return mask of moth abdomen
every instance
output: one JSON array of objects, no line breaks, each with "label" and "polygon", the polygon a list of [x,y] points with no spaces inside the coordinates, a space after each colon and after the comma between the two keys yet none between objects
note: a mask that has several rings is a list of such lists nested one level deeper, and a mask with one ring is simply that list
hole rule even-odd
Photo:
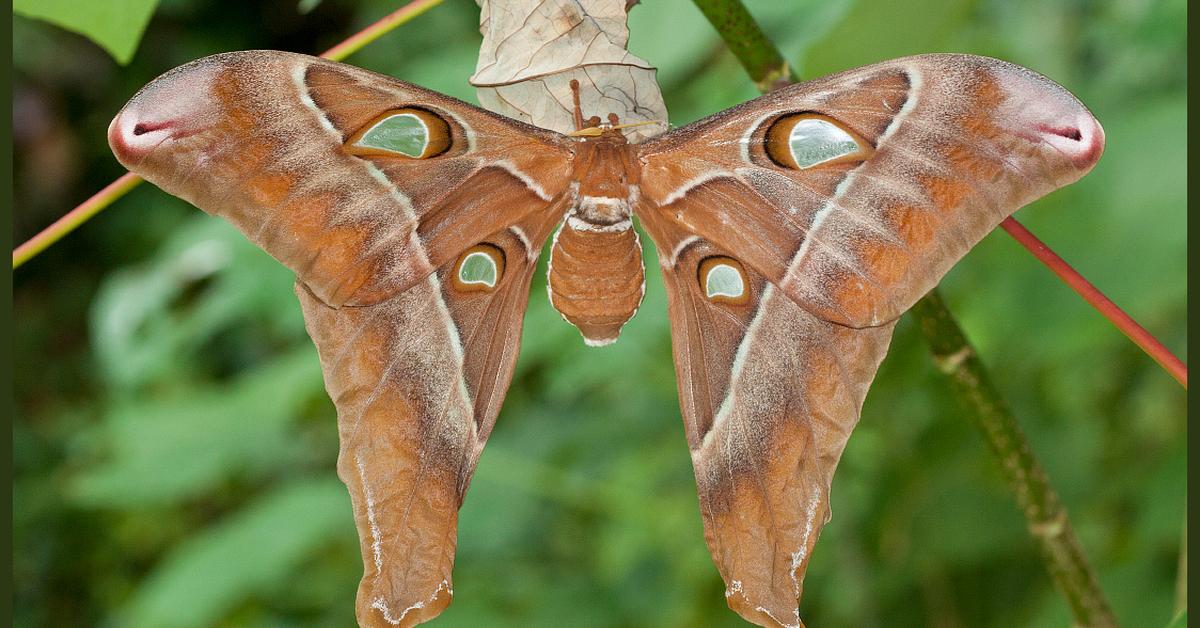
[{"label": "moth abdomen", "polygon": [[548,290],[551,302],[564,318],[579,329],[586,343],[592,346],[602,346],[615,342],[623,325],[636,313],[644,294],[644,271],[641,248],[636,231],[632,227],[628,202],[623,199],[603,197],[583,197],[575,208],[570,211],[555,236],[552,248],[548,276]]}]

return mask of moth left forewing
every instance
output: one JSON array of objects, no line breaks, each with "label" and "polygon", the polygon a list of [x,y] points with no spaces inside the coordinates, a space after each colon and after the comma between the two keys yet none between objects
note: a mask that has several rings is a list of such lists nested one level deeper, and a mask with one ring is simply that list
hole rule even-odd
[{"label": "moth left forewing", "polygon": [[[443,95],[406,84],[401,91],[390,78],[350,66],[316,62],[305,70],[304,81],[313,103],[375,178],[386,182],[394,196],[403,198],[418,222],[416,234],[432,266],[441,267],[478,242],[480,234],[494,233],[537,213],[544,213],[569,185],[571,142],[562,136],[497,115]],[[431,157],[410,159],[407,154],[371,146],[369,133],[397,119],[407,119],[425,141],[415,145]]]},{"label": "moth left forewing", "polygon": [[857,328],[892,321],[936,284],[950,267],[1001,220],[1026,203],[1082,176],[1097,160],[1103,147],[1103,131],[1083,105],[1058,85],[1027,70],[997,60],[961,55],[927,55],[886,62],[791,86],[642,144],[642,194],[653,208],[685,228],[735,252],[803,307],[821,318]]},{"label": "moth left forewing", "polygon": [[829,491],[834,469],[858,417],[868,387],[886,351],[893,325],[858,330],[820,320],[783,294],[754,269],[742,265],[728,251],[645,210],[641,222],[656,244],[666,287],[682,413],[696,477],[707,544],[725,583],[728,604],[748,620],[765,626],[799,626],[798,600],[811,549],[829,515]]},{"label": "moth left forewing", "polygon": [[211,56],[169,72],[139,92],[113,121],[109,133],[110,143],[121,162],[164,189],[232,222],[250,239],[293,270],[314,295],[329,305],[371,305],[414,286],[483,237],[548,207],[567,187],[572,150],[569,139],[479,109],[463,102],[379,74],[309,56],[273,51],[248,51]]},{"label": "moth left forewing", "polygon": [[[351,66],[325,62],[312,64],[305,72],[304,81],[314,105],[350,145],[358,145],[356,152],[375,166],[409,197],[417,213],[422,216],[440,207],[439,200],[452,188],[465,185],[477,192],[488,190],[485,182],[471,183],[471,177],[481,173],[502,173],[547,203],[569,184],[571,149],[570,141],[560,135],[495,114],[444,95]],[[402,116],[425,115],[444,122],[444,131],[431,128],[430,137],[448,133],[449,139],[436,162],[399,158],[395,153],[362,145],[365,132],[397,113]],[[500,208],[490,213],[505,218],[513,217]],[[459,220],[471,220],[471,215],[460,215]]]},{"label": "moth left forewing", "polygon": [[411,626],[436,616],[450,603],[458,510],[509,383],[519,349],[522,322],[538,252],[556,222],[543,216],[524,220],[492,234],[422,282],[393,297],[371,306],[333,308],[324,303],[302,284],[296,284],[308,330],[319,350],[327,388],[337,407],[340,442],[338,473],[350,490],[365,568],[357,599],[357,619],[361,626]]}]

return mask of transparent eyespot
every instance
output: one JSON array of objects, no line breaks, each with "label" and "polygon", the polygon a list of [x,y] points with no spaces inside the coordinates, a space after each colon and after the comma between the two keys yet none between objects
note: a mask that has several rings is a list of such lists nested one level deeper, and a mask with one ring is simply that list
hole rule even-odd
[{"label": "transparent eyespot", "polygon": [[455,288],[461,291],[489,291],[494,289],[503,277],[505,267],[503,250],[489,244],[479,244],[469,249],[461,256],[454,269],[453,280]]},{"label": "transparent eyespot", "polygon": [[803,169],[826,163],[850,160],[864,160],[874,151],[866,141],[834,119],[820,114],[803,113],[784,116],[773,123],[766,136],[765,147],[770,158],[779,165],[794,169]]},{"label": "transparent eyespot", "polygon": [[424,159],[436,156],[446,151],[450,147],[451,135],[449,126],[441,117],[422,109],[409,108],[390,111],[378,117],[353,136],[348,144],[352,153],[370,155],[398,156],[416,159]]},{"label": "transparent eyespot", "polygon": [[743,304],[748,301],[750,292],[748,279],[744,270],[740,263],[728,257],[716,256],[703,260],[699,267],[698,278],[707,298],[714,303],[722,303]]}]

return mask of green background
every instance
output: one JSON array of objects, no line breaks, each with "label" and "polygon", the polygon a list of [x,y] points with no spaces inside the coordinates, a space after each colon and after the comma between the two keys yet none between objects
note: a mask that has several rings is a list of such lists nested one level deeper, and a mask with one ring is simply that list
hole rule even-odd
[{"label": "green background", "polygon": [[[334,414],[291,287],[291,274],[222,223],[146,184],[15,273],[14,570],[17,626],[348,626],[362,566],[348,498],[333,472],[337,448]],[[546,301],[542,276],[535,280],[517,375],[462,510],[453,602],[436,626],[738,626],[705,547],[677,401],[661,280],[651,271],[646,303],[612,348],[588,349]],[[1107,153],[1086,179],[1019,212],[1018,217],[1180,355],[1186,350],[1185,1],[1130,2],[760,0],[750,8],[804,77],[906,54],[952,50],[991,55],[1034,68],[1076,92],[1106,127]],[[994,232],[945,278],[943,291],[1026,431],[1067,507],[1120,620],[1129,626],[1163,626],[1173,615],[1186,492],[1185,391],[1006,235]],[[800,612],[810,626],[1065,626],[1070,622],[981,438],[959,409],[910,320],[904,317],[833,482],[833,517],[813,555]],[[266,47],[318,53],[395,7],[396,3],[323,1],[304,14],[293,0],[221,2],[164,0],[129,65],[120,67],[94,43],[41,22],[17,17],[14,26],[15,234],[22,241],[123,172],[108,151],[103,130],[124,101],[158,73],[197,57],[226,50]],[[753,97],[753,86],[694,7],[683,1],[647,0],[631,14],[631,50],[657,66],[673,124],[681,124]],[[474,3],[451,0],[351,57],[350,62],[473,101],[468,84],[480,40]]]}]

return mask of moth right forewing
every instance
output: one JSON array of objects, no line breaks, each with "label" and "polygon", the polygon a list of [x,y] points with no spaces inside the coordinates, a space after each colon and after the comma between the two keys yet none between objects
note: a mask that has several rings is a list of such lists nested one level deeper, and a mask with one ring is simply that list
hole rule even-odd
[{"label": "moth right forewing", "polygon": [[1093,166],[1103,149],[1103,131],[1085,107],[1058,85],[1023,68],[992,59],[960,55],[924,55],[885,62],[790,86],[640,145],[644,197],[651,209],[741,256],[791,298],[820,318],[857,328],[894,320],[932,287],[971,246],[1021,205],[1079,178]]}]

